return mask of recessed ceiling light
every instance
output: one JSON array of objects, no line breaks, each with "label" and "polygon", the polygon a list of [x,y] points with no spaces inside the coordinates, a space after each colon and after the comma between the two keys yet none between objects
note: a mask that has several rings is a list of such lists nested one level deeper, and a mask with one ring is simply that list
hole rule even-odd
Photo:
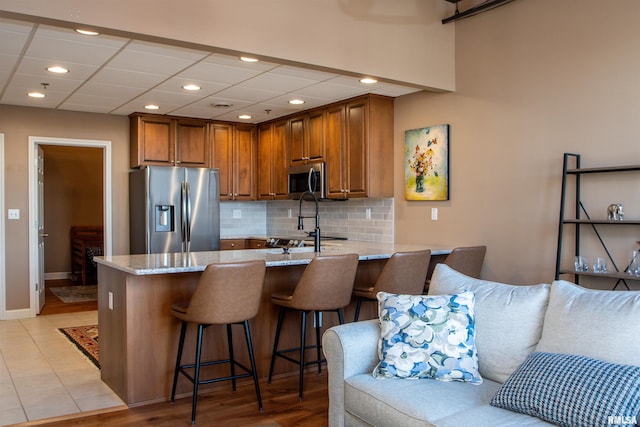
[{"label": "recessed ceiling light", "polygon": [[184,89],[190,91],[197,91],[201,89],[201,87],[197,85],[193,84],[188,84],[181,87]]},{"label": "recessed ceiling light", "polygon": [[43,98],[47,95],[43,94],[45,93],[34,91],[26,93],[28,96],[34,98]]},{"label": "recessed ceiling light", "polygon": [[154,104],[148,104],[147,106],[146,104],[144,108],[150,110],[155,110],[159,109],[159,106]]},{"label": "recessed ceiling light", "polygon": [[258,59],[250,57],[245,56],[241,56],[240,59],[245,62],[250,62],[250,63],[254,62],[258,62]]},{"label": "recessed ceiling light", "polygon": [[85,35],[94,36],[99,34],[99,33],[94,31],[83,29],[76,29],[75,31],[81,34]]},{"label": "recessed ceiling light", "polygon": [[289,100],[289,103],[293,105],[300,105],[305,103],[305,101],[300,99],[291,99],[293,100]]},{"label": "recessed ceiling light", "polygon": [[68,69],[61,66],[52,66],[45,69],[50,72],[60,74],[68,73],[69,71]]},{"label": "recessed ceiling light", "polygon": [[372,78],[364,78],[360,79],[360,82],[364,84],[372,84],[377,83],[377,80]]},{"label": "recessed ceiling light", "polygon": [[241,114],[243,115],[239,115],[238,118],[244,120],[248,120],[252,118],[252,116],[247,114]]}]

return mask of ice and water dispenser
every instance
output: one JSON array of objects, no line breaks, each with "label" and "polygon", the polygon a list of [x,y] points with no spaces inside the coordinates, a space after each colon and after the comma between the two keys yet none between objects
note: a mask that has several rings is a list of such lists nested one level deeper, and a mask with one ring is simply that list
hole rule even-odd
[{"label": "ice and water dispenser", "polygon": [[155,232],[172,232],[175,230],[174,225],[175,224],[174,217],[174,205],[155,205]]}]

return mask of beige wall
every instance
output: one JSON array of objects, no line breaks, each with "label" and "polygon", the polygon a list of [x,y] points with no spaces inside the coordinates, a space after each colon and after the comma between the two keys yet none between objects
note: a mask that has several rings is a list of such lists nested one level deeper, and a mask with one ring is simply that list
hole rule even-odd
[{"label": "beige wall", "polygon": [[29,309],[28,222],[29,203],[28,198],[28,141],[30,136],[98,140],[111,141],[113,159],[111,164],[113,192],[112,212],[113,216],[113,254],[128,253],[128,201],[129,125],[127,116],[111,116],[100,114],[82,113],[0,105],[0,130],[5,136],[5,209],[16,208],[21,210],[20,220],[6,220],[6,310]]},{"label": "beige wall", "polygon": [[[521,0],[456,23],[456,93],[443,94],[421,93],[397,99],[395,105],[395,214],[396,240],[400,242],[422,242],[457,245],[486,244],[488,248],[483,276],[489,279],[525,284],[553,281],[561,184],[562,156],[564,152],[581,153],[583,166],[640,164],[640,54],[640,29],[637,19],[640,14],[640,3],[635,0],[618,0],[612,3],[595,0]],[[444,123],[451,124],[450,202],[410,202],[403,200],[403,155],[404,131]],[[627,218],[640,218],[640,174],[625,176],[599,176],[606,186],[595,183],[584,190],[591,197],[586,204],[593,217],[604,218],[606,207],[613,202],[623,202]],[[640,238],[639,226],[601,229],[618,242],[616,254],[627,262],[629,252]],[[584,255],[603,256],[603,251],[593,244]],[[439,221],[429,220],[431,207],[439,207]]]},{"label": "beige wall", "polygon": [[103,226],[103,148],[97,148],[49,145],[44,148],[44,218],[45,230],[48,234],[45,247],[45,274],[71,272],[70,237],[71,226]]},{"label": "beige wall", "polygon": [[113,0],[107,1],[61,0],[54,2],[47,0],[1,0],[0,7],[5,11],[93,25],[126,32],[160,37],[300,63],[371,75],[390,80],[413,83],[419,86],[450,90],[454,90],[454,27],[441,25],[441,19],[452,14],[454,9],[451,4],[442,0],[304,0],[239,0],[193,0],[176,2],[148,0]]}]

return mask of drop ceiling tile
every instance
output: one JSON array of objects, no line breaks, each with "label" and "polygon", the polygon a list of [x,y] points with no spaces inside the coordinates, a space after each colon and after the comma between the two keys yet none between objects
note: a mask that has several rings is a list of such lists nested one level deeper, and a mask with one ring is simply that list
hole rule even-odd
[{"label": "drop ceiling tile", "polygon": [[19,55],[22,51],[26,42],[28,41],[29,35],[28,33],[18,32],[8,30],[5,28],[0,27],[0,54],[4,54]]},{"label": "drop ceiling tile", "polygon": [[138,96],[142,94],[145,90],[140,88],[109,84],[103,84],[90,81],[78,89],[76,93],[87,96],[106,97],[116,97],[124,100],[122,103]]},{"label": "drop ceiling tile", "polygon": [[375,94],[393,97],[396,97],[420,91],[421,89],[390,84],[384,84],[378,88],[374,89],[370,92]]},{"label": "drop ceiling tile", "polygon": [[166,104],[180,106],[193,103],[203,98],[201,95],[186,93],[175,93],[156,90],[151,90],[140,97],[151,103],[158,105],[164,105]]},{"label": "drop ceiling tile", "polygon": [[216,93],[216,97],[235,99],[250,102],[260,102],[280,95],[280,93],[275,91],[250,88],[239,86],[233,86]]},{"label": "drop ceiling tile", "polygon": [[105,103],[99,103],[94,100],[89,100],[87,104],[71,102],[66,102],[59,106],[58,108],[62,110],[77,111],[97,113],[108,114],[112,112],[113,108],[111,108]]},{"label": "drop ceiling tile", "polygon": [[129,42],[129,39],[125,38],[102,34],[96,36],[84,35],[79,33],[72,29],[55,27],[53,26],[42,25],[37,28],[36,37],[49,39],[51,43],[55,43],[59,40],[66,41],[71,41],[75,43],[85,44],[111,48],[115,49],[119,49]]},{"label": "drop ceiling tile", "polygon": [[75,41],[65,40],[54,40],[44,37],[36,37],[29,46],[24,56],[36,58],[44,58],[53,61],[58,61],[76,63],[81,63],[89,65],[101,65],[116,53],[118,48],[110,46],[102,46],[97,44],[81,43]]},{"label": "drop ceiling tile", "polygon": [[29,34],[34,26],[35,24],[30,23],[26,22],[8,19],[4,18],[0,18],[0,28],[4,31],[8,31],[18,33]]},{"label": "drop ceiling tile", "polygon": [[210,54],[204,51],[180,47],[165,45],[143,41],[133,40],[126,46],[126,50],[155,55],[175,58],[179,58],[190,61],[198,61],[208,56]]},{"label": "drop ceiling tile", "polygon": [[108,68],[103,68],[95,74],[91,81],[97,83],[119,85],[144,89],[150,89],[166,79],[166,76],[139,72]]},{"label": "drop ceiling tile", "polygon": [[65,99],[68,93],[54,90],[46,90],[46,98],[31,98],[27,96],[27,93],[32,90],[37,90],[44,92],[41,87],[32,87],[16,84],[12,83],[7,89],[2,99],[2,103],[7,104],[29,106],[45,108],[55,108]]},{"label": "drop ceiling tile", "polygon": [[318,82],[312,80],[267,73],[255,77],[238,85],[250,89],[258,89],[282,92],[291,92],[314,84]]},{"label": "drop ceiling tile", "polygon": [[60,108],[67,109],[71,109],[70,107],[74,105],[79,106],[85,106],[96,105],[99,110],[109,112],[119,107],[124,104],[129,102],[130,98],[128,97],[118,97],[116,93],[111,96],[100,96],[93,94],[79,93],[75,93],[63,102]]},{"label": "drop ceiling tile", "polygon": [[338,76],[325,82],[337,85],[350,87],[357,88],[364,88],[364,90],[369,91],[378,86],[376,85],[380,85],[383,83],[364,84],[359,81],[361,77],[345,76]]},{"label": "drop ceiling tile", "polygon": [[233,85],[258,75],[262,71],[224,66],[202,61],[195,64],[188,69],[176,75],[175,77],[187,79],[192,79],[221,84]]},{"label": "drop ceiling tile", "polygon": [[194,60],[173,56],[158,55],[153,53],[139,51],[130,49],[128,47],[120,52],[112,59],[108,63],[108,68],[149,73],[167,76],[171,76],[183,70],[193,64]]},{"label": "drop ceiling tile", "polygon": [[[284,108],[293,108],[299,110],[304,110],[317,107],[328,104],[335,100],[324,98],[319,98],[308,96],[304,96],[298,93],[292,93],[279,96],[268,100],[264,103],[271,106],[278,106]],[[293,105],[288,102],[292,99],[300,99],[306,102],[301,105]]]},{"label": "drop ceiling tile", "polygon": [[0,72],[8,73],[13,70],[19,58],[17,55],[15,55],[0,53]]},{"label": "drop ceiling tile", "polygon": [[275,74],[292,77],[297,77],[310,80],[313,80],[317,82],[324,81],[337,77],[337,74],[314,70],[312,69],[299,68],[285,65],[280,66],[270,71],[270,73]]},{"label": "drop ceiling tile", "polygon": [[324,97],[336,100],[344,99],[363,94],[368,93],[367,88],[357,87],[350,87],[338,85],[326,82],[322,82],[296,91],[295,93],[304,96],[308,96],[320,98]]}]

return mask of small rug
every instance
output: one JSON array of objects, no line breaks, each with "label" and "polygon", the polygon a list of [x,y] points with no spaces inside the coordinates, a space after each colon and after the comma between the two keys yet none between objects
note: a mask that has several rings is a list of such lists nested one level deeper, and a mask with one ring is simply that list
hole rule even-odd
[{"label": "small rug", "polygon": [[85,286],[81,285],[75,286],[50,287],[50,290],[60,299],[65,303],[83,302],[90,301],[97,301],[97,296],[98,292],[97,285],[89,285]]},{"label": "small rug", "polygon": [[86,356],[87,356],[96,367],[100,368],[99,359],[98,334],[98,325],[90,325],[86,326],[59,328],[59,331],[63,334]]}]

